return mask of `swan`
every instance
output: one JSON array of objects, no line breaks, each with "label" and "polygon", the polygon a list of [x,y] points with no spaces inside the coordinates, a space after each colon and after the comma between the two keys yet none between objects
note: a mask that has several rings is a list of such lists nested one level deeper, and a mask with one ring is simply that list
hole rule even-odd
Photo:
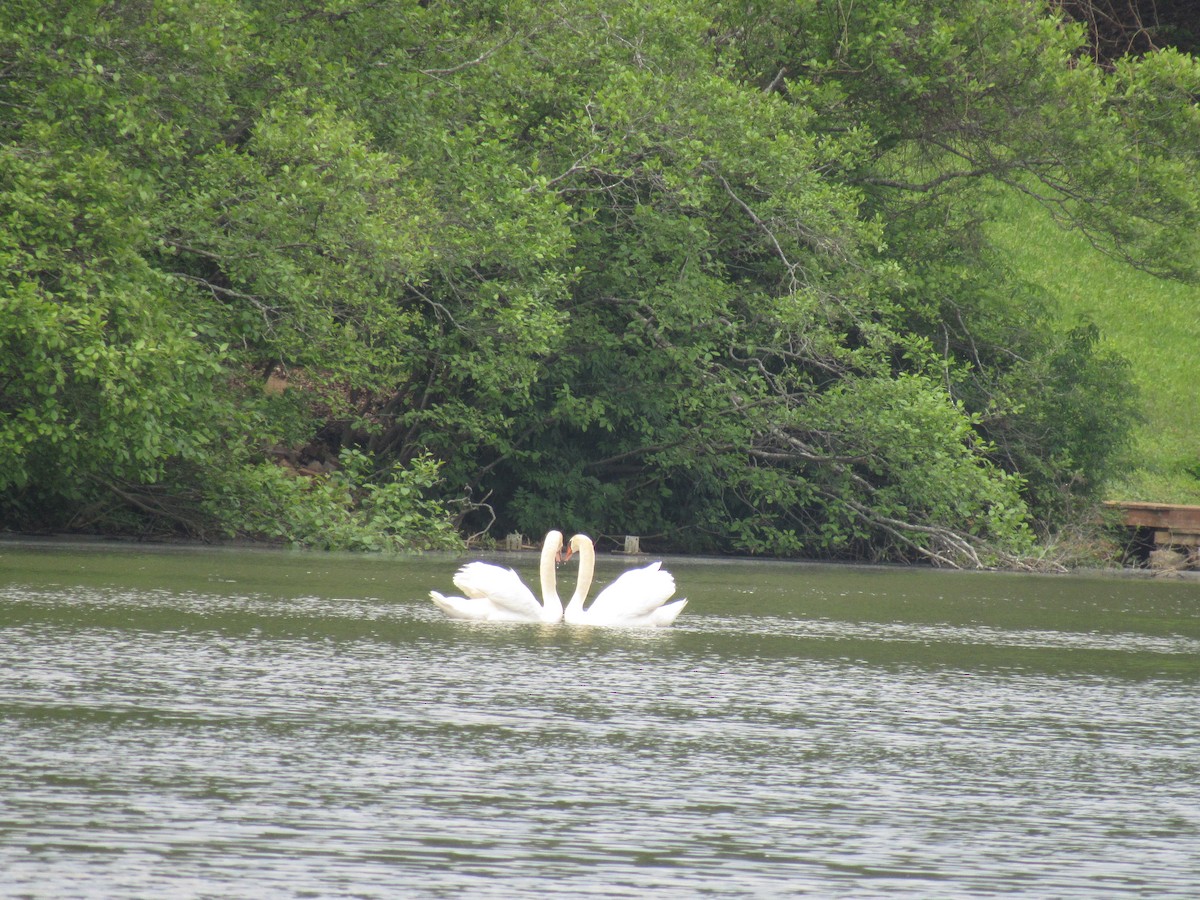
[{"label": "swan", "polygon": [[563,534],[552,529],[545,537],[540,558],[540,581],[544,602],[540,604],[536,597],[513,569],[482,562],[472,562],[462,567],[453,577],[453,581],[466,597],[446,596],[436,591],[429,592],[432,600],[449,618],[481,621],[558,623],[563,617],[563,606],[557,592],[555,564],[561,557]]},{"label": "swan", "polygon": [[675,591],[674,577],[662,568],[660,561],[625,572],[599,593],[586,611],[584,605],[594,572],[595,558],[594,544],[587,535],[577,534],[571,538],[566,559],[578,551],[580,560],[579,579],[576,589],[565,610],[564,621],[570,624],[624,627],[628,626],[663,627],[671,625],[687,603],[686,598],[667,603]]}]

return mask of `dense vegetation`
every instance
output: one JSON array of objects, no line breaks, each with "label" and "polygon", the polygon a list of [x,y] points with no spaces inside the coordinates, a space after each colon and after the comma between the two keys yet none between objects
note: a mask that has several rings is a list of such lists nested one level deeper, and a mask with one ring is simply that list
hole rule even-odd
[{"label": "dense vegetation", "polygon": [[1137,409],[1128,368],[1088,321],[1063,318],[1049,294],[1011,268],[984,228],[997,197],[1017,192],[1115,258],[1161,276],[1194,279],[1200,256],[1200,64],[1175,48],[1119,58],[1098,54],[1063,5],[1014,0],[888,0],[867,4],[698,0],[439,3],[434,0],[10,0],[0,15],[0,511],[9,527],[275,537],[329,547],[449,546],[471,532],[568,530],[645,535],[656,548],[992,564],[1028,558],[1038,539],[1075,520],[1123,460]]}]

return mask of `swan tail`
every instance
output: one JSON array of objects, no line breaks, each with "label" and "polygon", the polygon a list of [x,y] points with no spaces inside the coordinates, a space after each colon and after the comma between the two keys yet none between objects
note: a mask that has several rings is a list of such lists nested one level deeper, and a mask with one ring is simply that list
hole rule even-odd
[{"label": "swan tail", "polygon": [[433,603],[440,609],[448,615],[454,616],[454,606],[446,596],[436,591],[430,591],[430,597]]},{"label": "swan tail", "polygon": [[665,604],[653,612],[651,616],[652,623],[657,627],[667,627],[671,625],[683,610],[687,603],[687,599],[684,598],[673,602]]},{"label": "swan tail", "polygon": [[488,611],[486,601],[444,595],[436,591],[430,591],[430,598],[436,606],[444,612],[446,616],[453,619],[470,620],[482,620],[488,618]]}]

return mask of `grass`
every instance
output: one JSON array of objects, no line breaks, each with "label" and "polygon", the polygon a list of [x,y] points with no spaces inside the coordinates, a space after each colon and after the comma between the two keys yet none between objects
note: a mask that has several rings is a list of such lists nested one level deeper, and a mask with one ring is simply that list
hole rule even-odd
[{"label": "grass", "polygon": [[1042,286],[1058,300],[1065,326],[1084,318],[1092,320],[1101,330],[1105,339],[1133,364],[1145,421],[1137,428],[1132,468],[1105,487],[1106,499],[1200,504],[1200,286],[1185,285],[1157,278],[1103,254],[1077,233],[1063,230],[1040,208],[1010,200],[990,227],[993,240],[1011,255],[1016,270],[1029,281]]}]

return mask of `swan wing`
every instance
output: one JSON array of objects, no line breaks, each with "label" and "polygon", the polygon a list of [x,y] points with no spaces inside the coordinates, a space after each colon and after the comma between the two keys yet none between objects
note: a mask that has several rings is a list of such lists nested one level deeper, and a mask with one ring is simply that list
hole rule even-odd
[{"label": "swan wing", "polygon": [[491,620],[526,621],[540,621],[543,607],[531,590],[513,569],[482,562],[473,562],[462,567],[453,577],[454,584],[469,598],[476,598],[488,601],[494,609]]},{"label": "swan wing", "polygon": [[609,622],[634,621],[649,615],[663,605],[675,592],[674,578],[670,573],[660,568],[660,561],[647,566],[626,571],[597,595],[587,612],[588,616],[595,622]]}]

